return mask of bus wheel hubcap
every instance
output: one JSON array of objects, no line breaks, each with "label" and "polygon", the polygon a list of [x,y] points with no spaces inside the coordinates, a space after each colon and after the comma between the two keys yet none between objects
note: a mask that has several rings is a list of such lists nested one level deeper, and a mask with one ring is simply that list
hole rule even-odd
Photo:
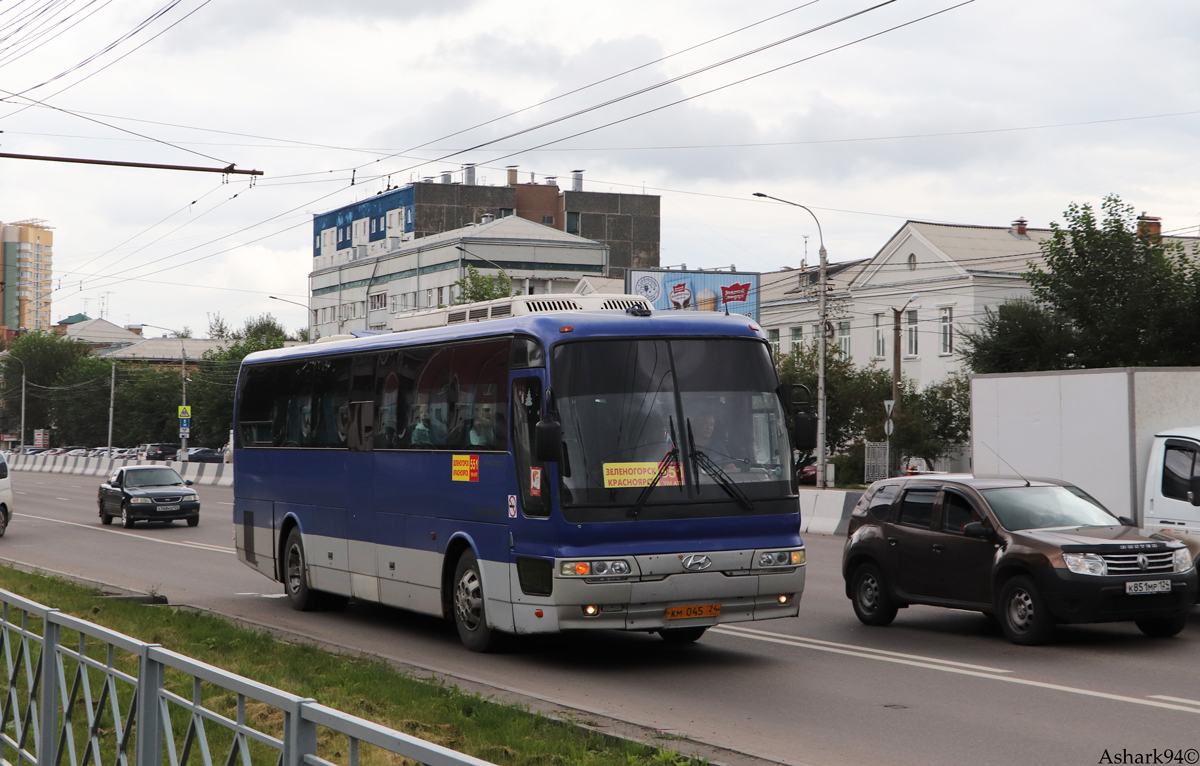
[{"label": "bus wheel hubcap", "polygon": [[458,583],[455,594],[455,605],[456,613],[461,623],[469,630],[474,631],[481,625],[482,607],[482,600],[481,585],[478,574],[474,569],[468,569],[462,576]]},{"label": "bus wheel hubcap", "polygon": [[298,591],[301,583],[303,566],[302,563],[302,558],[298,547],[294,546],[289,550],[287,566],[288,576],[288,588],[290,592],[294,593]]}]

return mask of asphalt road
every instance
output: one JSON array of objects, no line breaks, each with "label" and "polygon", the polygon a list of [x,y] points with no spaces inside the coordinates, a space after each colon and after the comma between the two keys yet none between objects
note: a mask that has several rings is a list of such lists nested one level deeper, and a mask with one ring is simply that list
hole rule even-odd
[{"label": "asphalt road", "polygon": [[201,526],[101,527],[95,507],[97,479],[18,473],[14,477],[16,516],[0,544],[0,558],[138,590],[161,592],[174,603],[195,605],[505,688],[537,698],[694,738],[718,746],[789,764],[1094,764],[1115,753],[1200,747],[1200,610],[1181,637],[1147,640],[1130,624],[1062,628],[1051,646],[1026,648],[1008,645],[995,626],[978,614],[921,607],[905,609],[890,628],[867,628],[855,620],[839,574],[841,539],[809,535],[808,579],[798,618],[713,629],[695,646],[673,649],[654,636],[616,633],[578,634],[521,640],[501,655],[474,655],[460,646],[451,626],[438,620],[373,605],[353,605],[338,613],[297,613],[281,597],[283,588],[237,562],[232,546],[232,490],[198,486],[203,504]]}]

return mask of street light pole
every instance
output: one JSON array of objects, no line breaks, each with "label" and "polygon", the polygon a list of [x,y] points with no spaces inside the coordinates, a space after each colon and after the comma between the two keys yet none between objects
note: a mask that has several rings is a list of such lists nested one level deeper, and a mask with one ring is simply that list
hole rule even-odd
[{"label": "street light pole", "polygon": [[823,240],[823,233],[817,216],[807,206],[761,193],[755,191],[754,196],[769,199],[806,210],[814,219],[818,228],[819,242],[818,308],[819,312],[818,355],[818,420],[816,478],[817,487],[826,488],[826,423],[827,419],[825,382],[827,305],[826,301],[827,253]]},{"label": "street light pole", "polygon": [[[177,331],[165,327],[149,324],[145,325],[147,326],[165,330],[176,334],[181,343],[181,353],[182,405],[186,407],[186,364],[187,362],[185,337]],[[187,437],[181,436],[180,450],[178,454],[178,460],[181,462],[187,462]]]},{"label": "street light pole", "polygon": [[309,321],[309,336],[308,340],[311,345],[315,340],[314,336],[316,333],[316,322],[317,310],[301,303],[271,295],[268,298],[283,302],[303,307],[308,311],[310,316]]}]

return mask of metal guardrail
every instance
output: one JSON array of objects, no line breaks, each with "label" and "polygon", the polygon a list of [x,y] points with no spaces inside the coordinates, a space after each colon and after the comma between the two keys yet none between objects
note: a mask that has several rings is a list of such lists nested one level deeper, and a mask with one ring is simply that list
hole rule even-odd
[{"label": "metal guardrail", "polygon": [[[5,676],[0,695],[0,762],[6,766],[284,766],[360,766],[360,751],[365,744],[430,766],[490,766],[487,762],[345,713],[97,625],[0,589],[0,648]],[[367,763],[393,763],[393,756],[369,753]]]}]

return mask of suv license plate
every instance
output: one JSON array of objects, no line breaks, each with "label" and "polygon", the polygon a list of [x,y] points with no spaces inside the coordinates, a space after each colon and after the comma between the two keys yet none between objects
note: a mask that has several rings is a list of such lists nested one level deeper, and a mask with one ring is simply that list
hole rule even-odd
[{"label": "suv license plate", "polygon": [[157,508],[158,511],[178,511],[181,507],[178,505],[162,505]]},{"label": "suv license plate", "polygon": [[668,607],[666,610],[666,620],[702,618],[711,617],[719,617],[721,613],[721,604],[710,604],[683,606]]},{"label": "suv license plate", "polygon": [[1172,585],[1170,580],[1158,580],[1156,581],[1142,581],[1126,582],[1126,594],[1134,594],[1170,593]]}]

